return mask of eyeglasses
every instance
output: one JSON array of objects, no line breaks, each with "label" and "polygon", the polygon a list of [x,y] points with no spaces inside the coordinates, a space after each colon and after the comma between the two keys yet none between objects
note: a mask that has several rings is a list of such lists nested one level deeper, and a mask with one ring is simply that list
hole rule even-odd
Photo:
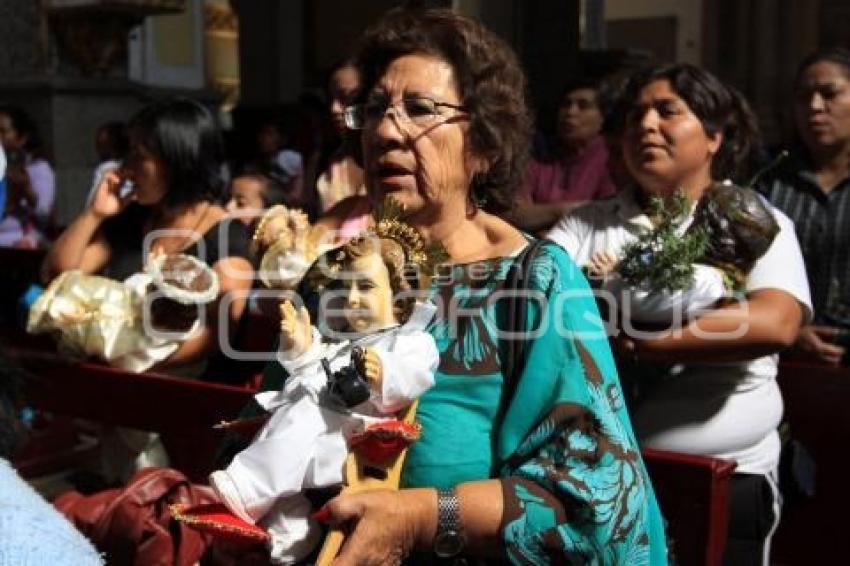
[{"label": "eyeglasses", "polygon": [[344,115],[346,125],[349,129],[358,130],[376,125],[386,114],[391,107],[394,114],[399,123],[408,123],[420,128],[430,126],[447,115],[440,109],[446,108],[460,112],[466,112],[465,106],[436,101],[430,98],[421,96],[408,96],[395,103],[390,103],[384,98],[377,97],[360,104],[356,104],[346,107]]}]

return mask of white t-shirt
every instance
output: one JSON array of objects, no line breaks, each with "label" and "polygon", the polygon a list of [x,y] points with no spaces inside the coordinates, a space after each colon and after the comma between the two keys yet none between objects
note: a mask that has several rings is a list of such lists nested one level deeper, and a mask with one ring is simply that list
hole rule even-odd
[{"label": "white t-shirt", "polygon": [[[774,470],[778,463],[780,444],[776,428],[782,416],[782,400],[776,380],[778,355],[770,355],[747,361],[721,364],[688,364],[675,367],[675,376],[656,389],[633,409],[633,425],[642,445],[660,449],[732,459],[738,462],[737,472],[765,474]],[[636,203],[633,190],[624,190],[612,199],[593,202],[562,218],[547,236],[564,247],[579,266],[587,264],[594,253],[604,251],[618,254],[624,245],[637,239],[652,224]],[[745,281],[746,293],[769,288],[787,292],[799,302],[804,312],[804,322],[811,320],[812,307],[804,263],[792,222],[781,212],[768,204],[780,228],[770,248],[756,263]]]}]

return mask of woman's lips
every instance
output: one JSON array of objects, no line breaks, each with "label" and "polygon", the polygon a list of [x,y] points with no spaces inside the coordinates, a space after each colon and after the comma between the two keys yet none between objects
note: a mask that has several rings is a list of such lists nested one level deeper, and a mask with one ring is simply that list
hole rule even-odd
[{"label": "woman's lips", "polygon": [[828,130],[830,126],[827,122],[823,121],[807,121],[807,127],[811,130],[816,132],[820,132]]},{"label": "woman's lips", "polygon": [[667,147],[663,145],[651,143],[644,143],[639,145],[638,151],[639,155],[646,157],[651,157],[656,155],[661,154],[667,155],[669,153]]},{"label": "woman's lips", "polygon": [[397,165],[380,165],[375,170],[375,177],[379,182],[389,184],[397,184],[402,182],[411,177],[413,173],[405,167]]}]

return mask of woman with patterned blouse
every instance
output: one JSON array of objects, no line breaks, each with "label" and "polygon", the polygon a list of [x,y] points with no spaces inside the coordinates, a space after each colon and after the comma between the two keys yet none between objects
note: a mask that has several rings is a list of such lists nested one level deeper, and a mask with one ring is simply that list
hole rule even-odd
[{"label": "woman with patterned blouse", "polygon": [[497,323],[506,315],[503,294],[508,268],[530,240],[494,214],[507,210],[520,180],[530,137],[530,121],[524,97],[526,82],[512,50],[481,25],[445,10],[393,11],[363,37],[357,61],[363,77],[363,94],[346,112],[347,126],[360,131],[368,190],[376,203],[390,195],[405,207],[407,221],[447,249],[449,260],[429,288],[439,312],[429,326],[441,356],[435,386],[421,398],[418,412],[423,438],[409,450],[400,492],[380,491],[334,497],[317,515],[334,525],[347,524],[351,533],[335,564],[392,564],[420,552],[424,563],[461,556],[529,563],[661,564],[667,559],[659,511],[623,403],[615,366],[592,297],[582,275],[563,250],[546,244],[533,261],[529,286],[536,299],[528,301],[528,323],[536,331],[525,346],[526,361],[504,412],[498,410],[504,391],[505,340],[500,341]]}]

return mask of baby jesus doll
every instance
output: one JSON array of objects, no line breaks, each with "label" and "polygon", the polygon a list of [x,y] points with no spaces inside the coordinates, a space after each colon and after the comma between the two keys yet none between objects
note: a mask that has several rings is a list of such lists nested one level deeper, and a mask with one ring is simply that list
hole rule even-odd
[{"label": "baby jesus doll", "polygon": [[658,220],[654,228],[620,250],[620,256],[611,251],[597,252],[585,268],[590,278],[603,281],[601,287],[614,295],[623,315],[636,322],[654,324],[682,323],[704,311],[713,308],[733,292],[743,289],[746,278],[758,259],[768,250],[780,228],[760,195],[751,189],[727,184],[715,184],[708,189],[698,203],[689,224],[691,205],[683,195],[676,195],[666,209],[660,200],[651,204],[650,216]]},{"label": "baby jesus doll", "polygon": [[[323,298],[332,298],[323,311],[328,317],[335,299],[341,321],[322,320],[322,329],[345,339],[328,340],[312,325],[306,308],[297,309],[288,301],[281,303],[281,332],[278,359],[290,376],[281,391],[260,392],[255,399],[272,414],[249,447],[238,454],[226,469],[212,473],[210,483],[230,511],[245,521],[265,527],[270,534],[271,556],[273,563],[294,563],[308,555],[316,546],[322,531],[310,517],[310,505],[302,490],[342,484],[344,465],[351,443],[369,426],[386,420],[413,402],[432,385],[439,358],[433,338],[424,330],[435,310],[433,305],[414,302],[404,268],[422,261],[421,240],[414,230],[396,221],[388,231],[386,223],[379,223],[374,234],[355,239],[318,259],[329,281]],[[364,394],[358,400],[338,391],[328,373],[337,375],[349,366],[365,377]]]},{"label": "baby jesus doll", "polygon": [[171,355],[198,327],[200,311],[218,296],[218,276],[208,265],[189,255],[153,253],[143,272],[132,275],[122,282],[73,270],[59,274],[30,307],[26,330],[32,334],[49,332],[57,335],[60,351],[77,358],[97,357],[113,366],[141,373]]},{"label": "baby jesus doll", "polygon": [[310,225],[307,215],[299,209],[289,209],[282,205],[275,205],[267,210],[259,221],[252,238],[251,249],[257,263],[258,277],[265,287],[272,289],[294,289],[317,256],[330,247],[323,242],[324,229]]}]

